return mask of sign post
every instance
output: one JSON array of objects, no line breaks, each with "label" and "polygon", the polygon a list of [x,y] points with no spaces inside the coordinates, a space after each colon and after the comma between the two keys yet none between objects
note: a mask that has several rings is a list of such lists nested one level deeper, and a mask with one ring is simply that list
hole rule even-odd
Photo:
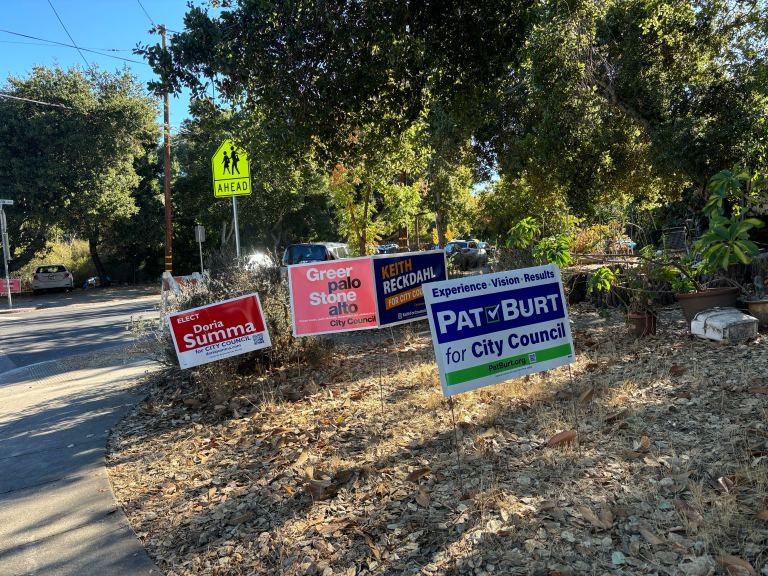
[{"label": "sign post", "polygon": [[204,274],[204,270],[202,248],[202,242],[204,242],[206,238],[206,234],[205,227],[201,225],[195,225],[195,240],[198,242],[199,246],[200,263],[201,269],[201,274]]},{"label": "sign post", "polygon": [[239,262],[241,256],[240,245],[239,229],[238,218],[238,204],[237,197],[233,195],[232,199],[233,217],[234,228],[234,232],[236,251],[236,257]]},{"label": "sign post", "polygon": [[219,147],[211,159],[212,167],[214,196],[218,198],[225,197],[232,197],[233,219],[237,259],[240,260],[240,244],[238,218],[237,196],[251,195],[251,183],[248,158],[245,150],[234,143],[231,139],[226,139]]},{"label": "sign post", "polygon": [[432,338],[444,396],[450,396],[532,373],[543,371],[575,362],[575,355],[559,268],[555,264],[475,276],[427,284],[424,289]]},{"label": "sign post", "polygon": [[7,291],[8,308],[12,310],[11,281],[10,283],[8,264],[10,257],[10,251],[6,219],[3,206],[11,206],[14,204],[13,200],[0,199],[0,235],[2,242],[2,257],[4,266],[6,293]]}]

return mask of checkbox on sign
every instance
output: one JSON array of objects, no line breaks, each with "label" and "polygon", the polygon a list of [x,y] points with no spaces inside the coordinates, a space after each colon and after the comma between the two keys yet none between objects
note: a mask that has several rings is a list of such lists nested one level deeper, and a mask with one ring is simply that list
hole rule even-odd
[{"label": "checkbox on sign", "polygon": [[495,305],[491,306],[485,306],[486,323],[496,323],[501,321],[500,305]]}]

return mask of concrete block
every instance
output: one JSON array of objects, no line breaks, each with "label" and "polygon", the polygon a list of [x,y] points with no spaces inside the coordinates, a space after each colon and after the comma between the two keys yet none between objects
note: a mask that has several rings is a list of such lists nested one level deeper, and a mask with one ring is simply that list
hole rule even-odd
[{"label": "concrete block", "polygon": [[758,320],[734,308],[714,308],[697,313],[691,323],[691,333],[702,338],[718,341],[736,342],[755,337],[758,333]]}]

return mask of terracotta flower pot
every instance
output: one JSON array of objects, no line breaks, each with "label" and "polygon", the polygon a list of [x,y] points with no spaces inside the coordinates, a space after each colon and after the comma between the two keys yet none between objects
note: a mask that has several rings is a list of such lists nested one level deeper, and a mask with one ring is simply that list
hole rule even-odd
[{"label": "terracotta flower pot", "polygon": [[723,288],[709,288],[702,291],[676,294],[676,297],[682,309],[683,314],[689,325],[696,315],[701,311],[717,307],[735,307],[739,291],[738,287],[727,287]]},{"label": "terracotta flower pot", "polygon": [[761,300],[755,300],[747,301],[750,316],[757,318],[761,327],[768,327],[768,299],[763,299]]},{"label": "terracotta flower pot", "polygon": [[650,313],[643,313],[629,312],[627,315],[630,333],[638,337],[642,337],[656,334],[657,328],[657,316]]}]

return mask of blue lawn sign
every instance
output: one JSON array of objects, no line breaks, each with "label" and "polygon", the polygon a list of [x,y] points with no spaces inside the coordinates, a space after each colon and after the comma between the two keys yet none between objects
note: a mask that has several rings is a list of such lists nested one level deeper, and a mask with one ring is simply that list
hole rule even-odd
[{"label": "blue lawn sign", "polygon": [[574,362],[575,356],[559,268],[555,264],[475,276],[428,284],[424,290],[434,349],[444,396],[450,396],[532,373],[543,371]]},{"label": "blue lawn sign", "polygon": [[372,258],[377,309],[381,327],[400,324],[426,318],[427,314],[423,294],[422,284],[447,279],[445,255],[443,251],[426,251],[374,256]]}]

